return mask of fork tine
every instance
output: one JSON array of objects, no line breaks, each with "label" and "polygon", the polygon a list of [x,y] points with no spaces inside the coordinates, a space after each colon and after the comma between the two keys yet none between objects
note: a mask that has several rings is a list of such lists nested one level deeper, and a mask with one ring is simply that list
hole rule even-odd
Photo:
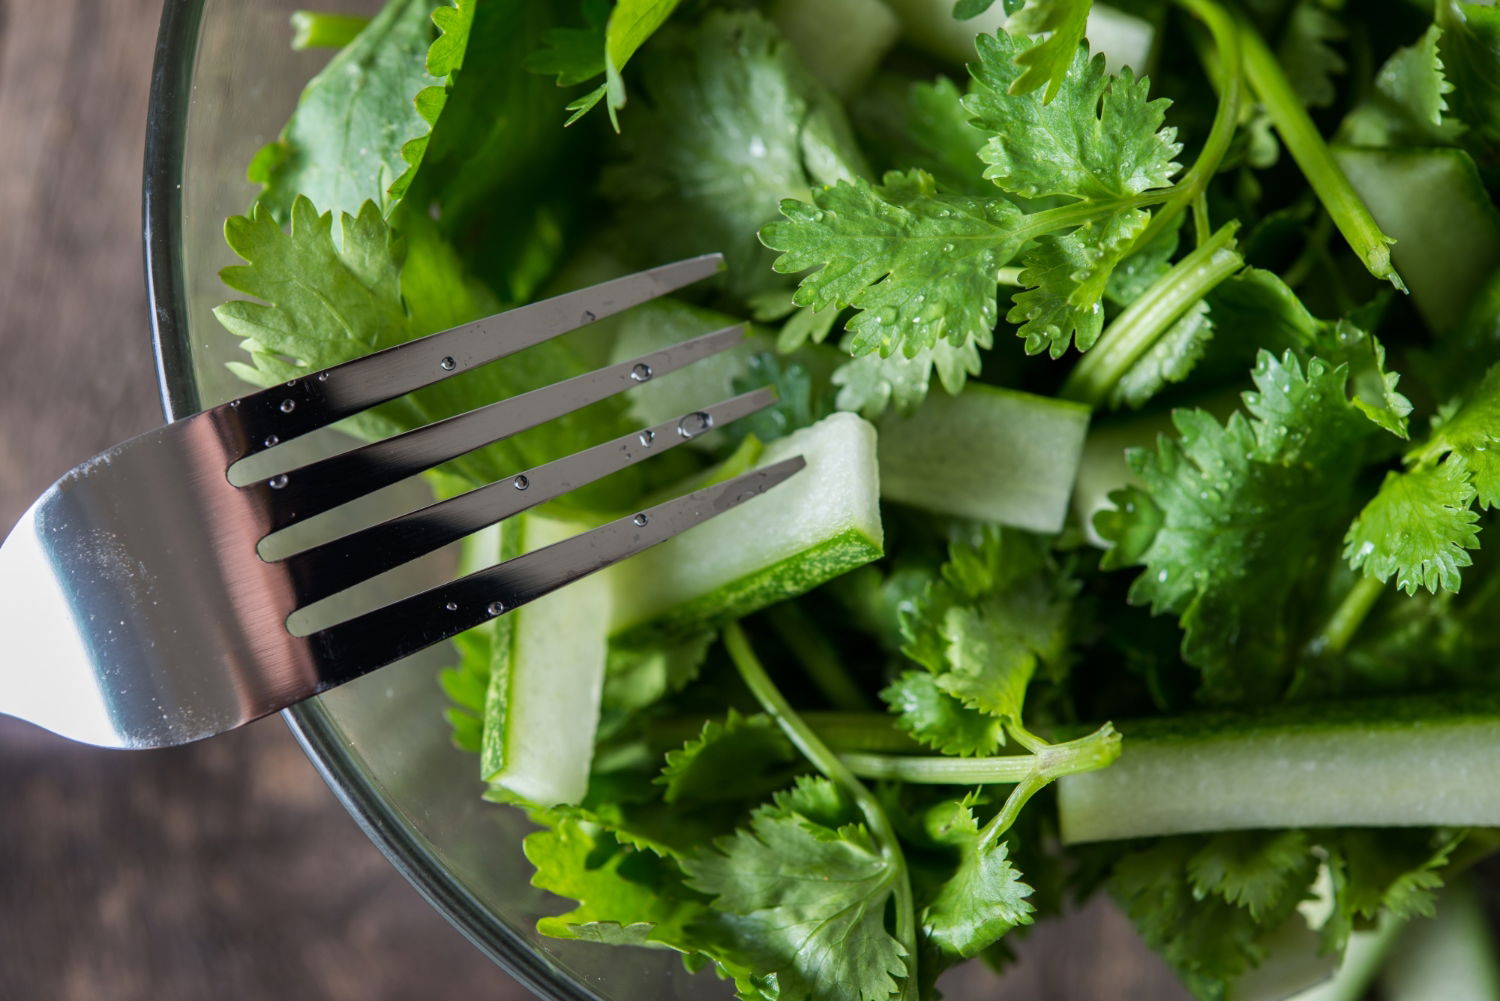
[{"label": "fork tine", "polygon": [[745,328],[739,324],[624,362],[612,365],[376,442],[364,445],[242,488],[255,493],[268,512],[269,532],[284,528],[492,442],[520,432],[731,347],[743,340]]},{"label": "fork tine", "polygon": [[[294,554],[280,561],[292,580],[299,607],[303,607],[412,560],[485,527],[690,440],[675,431],[685,417],[631,433],[340,538]],[[776,400],[773,390],[759,389],[702,409],[712,426],[721,426],[765,408]]]},{"label": "fork tine", "polygon": [[808,464],[798,455],[660,504],[494,566],[308,635],[324,671],[320,691],[344,683],[514,609],[681,533],[771,489]]},{"label": "fork tine", "polygon": [[243,430],[241,445],[247,455],[293,438],[425,386],[495,360],[701,280],[724,269],[722,254],[710,254],[667,264],[540,301],[401,344],[247,396],[224,406],[234,407]]},{"label": "fork tine", "polygon": [[532,601],[578,579],[664,541],[785,481],[805,466],[804,458],[796,456],[658,505],[411,597],[307,636],[323,669],[323,689],[348,681]]}]

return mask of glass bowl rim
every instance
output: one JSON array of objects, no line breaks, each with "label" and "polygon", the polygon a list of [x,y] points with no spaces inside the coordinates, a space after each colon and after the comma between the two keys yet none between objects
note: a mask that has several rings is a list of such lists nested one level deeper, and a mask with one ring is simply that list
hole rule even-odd
[{"label": "glass bowl rim", "polygon": [[[166,420],[176,420],[202,409],[203,402],[194,376],[180,235],[182,231],[182,176],[197,50],[206,0],[164,0],[156,47],[148,105],[144,152],[142,205],[145,275],[159,394]],[[489,910],[432,856],[422,839],[393,808],[368,770],[349,751],[329,711],[316,698],[281,712],[284,721],[327,784],[369,839],[428,902],[478,948],[534,995],[554,1001],[604,1001],[599,996],[559,972],[522,938],[490,914]]]}]

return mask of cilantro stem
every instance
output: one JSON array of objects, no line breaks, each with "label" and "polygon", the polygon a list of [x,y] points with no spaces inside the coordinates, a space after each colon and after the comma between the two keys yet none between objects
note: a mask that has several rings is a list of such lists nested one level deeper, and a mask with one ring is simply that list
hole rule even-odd
[{"label": "cilantro stem", "polygon": [[1231,143],[1238,123],[1243,79],[1243,63],[1238,32],[1233,19],[1223,8],[1207,0],[1177,0],[1180,6],[1204,22],[1214,40],[1215,57],[1209,76],[1215,77],[1219,98],[1210,131],[1197,158],[1179,182],[1170,189],[1174,198],[1158,212],[1136,242],[1136,247],[1144,247],[1164,232],[1187,207],[1194,207],[1199,244],[1206,238],[1208,225],[1204,197],[1208,184],[1217,171]]},{"label": "cilantro stem", "polygon": [[809,762],[854,801],[891,868],[893,879],[892,891],[895,904],[895,936],[906,951],[907,972],[902,989],[903,1001],[915,1001],[918,993],[916,925],[914,899],[907,865],[894,829],[879,801],[787,702],[758,659],[738,622],[731,622],[722,629],[725,646],[740,676],[762,707]]},{"label": "cilantro stem", "polygon": [[870,700],[844,669],[833,646],[797,603],[783,602],[769,609],[767,614],[773,628],[801,663],[809,680],[834,708],[853,712],[872,709]]},{"label": "cilantro stem", "polygon": [[[1241,16],[1238,31],[1242,45],[1246,77],[1288,150],[1331,218],[1370,273],[1405,293],[1406,286],[1392,265],[1389,247],[1394,241],[1382,231],[1341,168],[1268,46],[1253,27]],[[1208,6],[1212,0],[1178,0]]]},{"label": "cilantro stem", "polygon": [[1108,766],[1120,755],[1121,737],[1109,723],[1085,737],[1043,747],[1034,753],[1002,756],[966,758],[944,755],[905,755],[850,752],[838,756],[853,774],[864,778],[892,780],[918,784],[954,784],[959,785],[1020,783],[1037,776],[1044,785],[1060,776],[1097,770]]},{"label": "cilantro stem", "polygon": [[1094,347],[1079,360],[1058,395],[1096,407],[1105,401],[1118,383],[1151,347],[1195,304],[1243,265],[1243,259],[1231,246],[1239,223],[1231,221],[1170,269],[1116,317]]},{"label": "cilantro stem", "polygon": [[1306,651],[1310,656],[1319,657],[1339,654],[1346,648],[1362,623],[1384,592],[1383,582],[1371,577],[1361,577],[1349,591],[1318,634],[1307,644]]}]

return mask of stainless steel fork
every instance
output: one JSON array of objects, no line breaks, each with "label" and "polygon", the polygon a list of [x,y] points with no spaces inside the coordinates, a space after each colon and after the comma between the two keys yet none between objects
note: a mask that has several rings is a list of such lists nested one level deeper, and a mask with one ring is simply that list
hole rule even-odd
[{"label": "stainless steel fork", "polygon": [[127,441],[69,471],[31,507],[0,548],[0,710],[89,744],[139,748],[179,744],[223,732],[358,677],[657,544],[778,484],[803,467],[801,458],[787,460],[637,512],[557,543],[301,636],[287,627],[291,613],[478,530],[768,405],[771,392],[757,390],[601,444],[284,558],[265,559],[257,547],[268,535],[437,465],[733,346],[744,329],[728,328],[295,468],[277,470],[242,486],[231,482],[228,470],[240,460],[369,408],[695,282],[723,268],[719,255],[709,255],[652,269],[536,303],[410,342],[229,402]]}]

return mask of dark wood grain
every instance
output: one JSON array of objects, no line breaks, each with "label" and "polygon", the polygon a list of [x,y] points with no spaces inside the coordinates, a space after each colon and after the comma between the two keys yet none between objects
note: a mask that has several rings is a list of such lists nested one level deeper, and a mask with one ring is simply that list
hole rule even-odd
[{"label": "dark wood grain", "polygon": [[[379,855],[335,802],[278,719],[203,744],[159,753],[110,753],[77,746],[0,717],[0,999],[7,1001],[200,1001],[204,998],[393,1001],[434,997],[519,998],[524,994],[435,914]],[[0,355],[0,528],[8,527],[57,475],[113,442],[158,423],[139,235],[139,187],[146,100],[159,0],[56,0],[41,6],[0,0]],[[1039,929],[1004,986],[979,988],[972,996],[1163,1001],[1183,995],[1158,961],[1143,952],[1123,918],[1107,906],[1094,906],[1067,926]]]},{"label": "dark wood grain", "polygon": [[[335,801],[280,721],[273,718],[209,743],[163,752],[113,753],[79,747],[0,716],[0,1000],[16,1001],[202,1001],[206,998],[395,1001],[438,996],[501,999],[527,996],[429,907],[384,860]],[[140,247],[140,183],[145,112],[160,0],[57,0],[41,5],[0,0],[0,378],[0,529],[6,529],[57,475],[113,442],[159,423]]]}]

